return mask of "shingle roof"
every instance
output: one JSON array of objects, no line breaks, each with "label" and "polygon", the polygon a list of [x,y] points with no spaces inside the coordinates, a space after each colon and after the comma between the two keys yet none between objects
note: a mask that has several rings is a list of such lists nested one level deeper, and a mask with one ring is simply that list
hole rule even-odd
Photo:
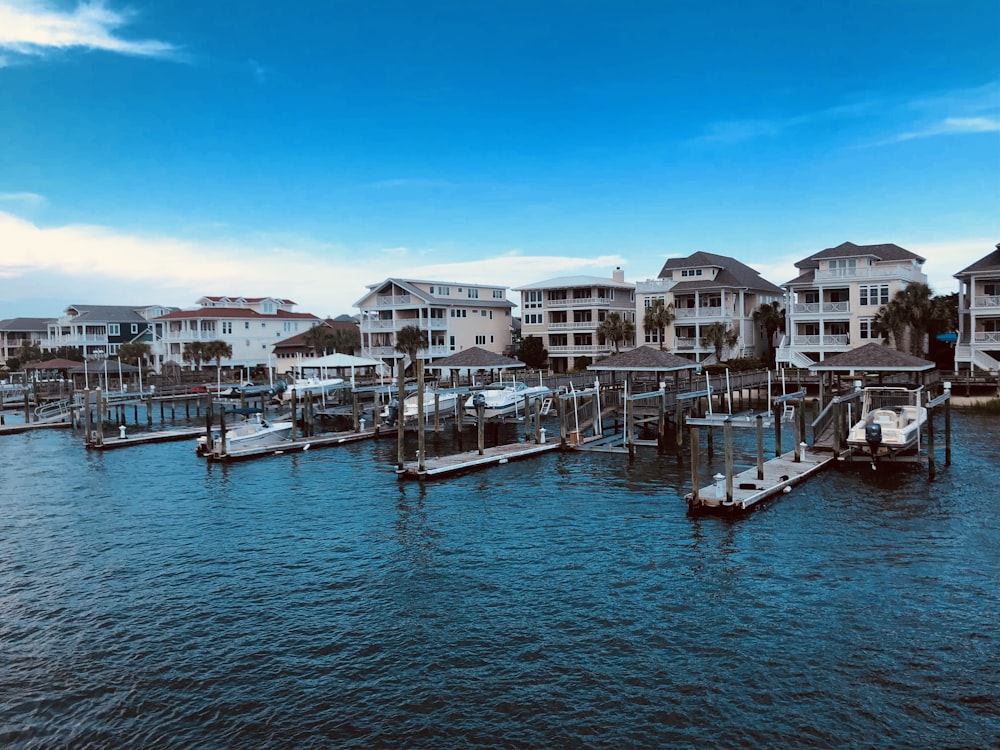
[{"label": "shingle roof", "polygon": [[266,320],[275,319],[318,320],[318,316],[310,313],[298,313],[281,310],[277,310],[274,314],[263,314],[249,308],[220,307],[216,308],[207,307],[193,310],[183,310],[174,312],[155,318],[156,321],[186,319],[219,318],[231,318],[236,319],[249,318]]},{"label": "shingle roof", "polygon": [[798,268],[818,268],[821,260],[836,258],[845,258],[871,256],[881,261],[904,260],[916,260],[921,263],[926,262],[924,258],[894,244],[889,243],[859,246],[850,242],[845,242],[840,245],[817,252],[794,264]]},{"label": "shingle roof", "polygon": [[54,318],[32,318],[23,317],[19,318],[8,319],[0,321],[0,331],[11,331],[15,332],[34,331],[46,331],[49,323],[57,320]]},{"label": "shingle roof", "polygon": [[711,280],[701,279],[679,280],[672,289],[675,294],[679,291],[709,288],[746,288],[756,291],[762,291],[772,294],[781,294],[782,290],[776,285],[762,277],[758,271],[734,258],[702,251],[698,251],[685,258],[671,258],[666,261],[659,275],[663,279],[668,272],[687,268],[704,267],[715,267],[720,269],[715,278]]},{"label": "shingle roof", "polygon": [[1000,271],[1000,244],[998,244],[995,250],[954,275],[956,277],[981,272],[985,272]]},{"label": "shingle roof", "polygon": [[156,307],[151,305],[132,306],[112,305],[74,305],[67,306],[67,311],[76,311],[77,315],[75,319],[81,321],[92,320],[96,322],[115,321],[133,321],[146,322],[146,319],[137,311],[146,309],[150,307]]},{"label": "shingle roof", "polygon": [[[383,287],[394,284],[404,289],[410,294],[429,304],[439,304],[453,306],[488,307],[513,309],[516,305],[507,299],[481,298],[466,298],[455,296],[436,296],[416,286],[417,281],[395,278],[388,278],[380,282],[368,285],[369,292],[353,304],[359,308],[362,302]],[[505,287],[457,282],[419,281],[419,283],[444,286],[450,286],[483,289],[507,289]]]},{"label": "shingle roof", "polygon": [[512,291],[522,291],[542,289],[556,289],[600,286],[627,289],[634,289],[636,285],[630,282],[617,281],[612,278],[586,275],[575,275],[573,276],[556,277],[518,287]]},{"label": "shingle roof", "polygon": [[437,368],[455,368],[500,369],[526,367],[525,363],[479,347],[472,347],[444,358],[433,361],[428,367]]},{"label": "shingle roof", "polygon": [[861,370],[875,372],[924,371],[936,368],[934,363],[877,343],[869,343],[857,348],[829,357],[808,369],[812,371],[842,371]]},{"label": "shingle roof", "polygon": [[599,371],[647,371],[656,372],[675,371],[687,369],[698,369],[700,365],[677,355],[648,346],[641,347],[612,355],[597,363],[588,366],[588,370]]}]

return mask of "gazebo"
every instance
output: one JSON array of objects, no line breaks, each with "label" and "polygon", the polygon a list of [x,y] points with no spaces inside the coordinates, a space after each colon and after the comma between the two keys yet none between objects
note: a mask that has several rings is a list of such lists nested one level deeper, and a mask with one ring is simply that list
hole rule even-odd
[{"label": "gazebo", "polygon": [[831,378],[835,373],[839,382],[841,376],[857,377],[863,380],[866,375],[876,374],[880,385],[884,375],[888,373],[913,373],[918,379],[921,385],[925,384],[924,374],[936,368],[935,363],[877,343],[869,343],[855,349],[832,356],[810,367],[810,371],[819,374],[819,396],[821,409],[824,404],[824,374]]},{"label": "gazebo", "polygon": [[355,370],[361,368],[375,368],[378,373],[384,374],[387,367],[382,360],[356,356],[340,353],[334,353],[320,357],[304,360],[300,364],[301,370],[318,369],[321,373],[328,370],[336,370],[342,372],[349,369],[351,382],[354,382]]},{"label": "gazebo", "polygon": [[477,370],[498,371],[502,374],[503,370],[527,367],[525,362],[477,347],[471,347],[428,364],[426,368],[440,370],[447,369],[451,371],[456,370],[468,370],[471,379],[472,373]]},{"label": "gazebo", "polygon": [[679,391],[679,381],[680,373],[686,370],[690,374],[701,368],[700,364],[672,353],[649,346],[642,346],[634,349],[612,355],[594,364],[588,366],[588,371],[599,371],[622,372],[630,374],[638,372],[651,372],[659,378],[665,377],[667,373],[674,373],[675,386]]}]

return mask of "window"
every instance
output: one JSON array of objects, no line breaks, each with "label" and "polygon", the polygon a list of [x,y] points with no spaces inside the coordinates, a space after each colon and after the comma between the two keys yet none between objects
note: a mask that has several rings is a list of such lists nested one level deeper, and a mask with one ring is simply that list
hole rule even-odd
[{"label": "window", "polygon": [[867,305],[884,305],[889,303],[889,285],[864,285],[859,287],[859,304],[864,306]]},{"label": "window", "polygon": [[222,334],[232,334],[233,330],[232,329],[232,321],[222,321]]},{"label": "window", "polygon": [[435,293],[438,296],[450,296],[450,287],[446,286],[437,286]]},{"label": "window", "polygon": [[468,288],[468,298],[473,299],[479,299],[479,288]]},{"label": "window", "polygon": [[504,294],[503,290],[493,290],[492,295],[494,299],[504,299]]},{"label": "window", "polygon": [[856,258],[845,258],[843,259],[831,259],[829,262],[829,270],[837,270],[856,269]]},{"label": "window", "polygon": [[684,269],[680,272],[682,277],[699,277],[703,275],[703,269]]},{"label": "window", "polygon": [[863,318],[859,320],[859,338],[863,340],[875,339],[880,338],[874,332],[874,318]]},{"label": "window", "polygon": [[532,290],[524,293],[524,308],[538,308],[542,307],[542,292],[539,290]]},{"label": "window", "polygon": [[249,321],[245,321],[245,329],[247,329],[247,331],[250,327],[250,323]]},{"label": "window", "polygon": [[1000,296],[1000,283],[985,283],[983,286],[983,296]]},{"label": "window", "polygon": [[477,335],[475,338],[475,344],[478,346],[485,345],[486,341],[485,335]]},{"label": "window", "polygon": [[541,325],[543,321],[543,315],[540,313],[529,313],[524,315],[524,323],[527,325]]},{"label": "window", "polygon": [[449,312],[451,312],[451,318],[463,318],[467,317],[467,310],[463,309],[453,309]]},{"label": "window", "polygon": [[449,339],[449,347],[451,351],[455,351],[456,349],[456,340],[455,336],[450,336]]},{"label": "window", "polygon": [[107,324],[107,336],[120,336],[120,324],[112,323]]},{"label": "window", "polygon": [[133,323],[130,328],[131,334],[138,334],[138,324],[134,323]]}]

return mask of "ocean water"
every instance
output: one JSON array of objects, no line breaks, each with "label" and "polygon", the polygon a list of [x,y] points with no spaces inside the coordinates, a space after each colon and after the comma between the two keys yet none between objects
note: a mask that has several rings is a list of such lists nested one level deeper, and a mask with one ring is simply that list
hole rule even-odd
[{"label": "ocean water", "polygon": [[[1000,518],[996,471],[1000,458],[1000,420],[956,412],[954,462],[931,483],[919,468],[872,471],[865,465],[834,468],[743,518],[690,515],[682,498],[690,487],[686,461],[641,447],[633,463],[623,454],[556,453],[427,484],[396,479],[394,438],[227,465],[208,465],[194,454],[193,441],[88,453],[73,432],[42,432],[0,437],[0,746],[8,748],[843,748],[984,748],[1000,746]],[[448,433],[428,440],[428,454],[455,450]],[[750,465],[752,447],[736,459]]]}]

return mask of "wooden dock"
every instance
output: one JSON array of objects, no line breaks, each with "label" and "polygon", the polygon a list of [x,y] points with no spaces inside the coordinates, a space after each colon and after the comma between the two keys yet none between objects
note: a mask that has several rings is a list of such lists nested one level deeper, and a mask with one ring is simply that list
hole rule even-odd
[{"label": "wooden dock", "polygon": [[827,452],[819,452],[807,449],[802,452],[800,460],[796,460],[796,451],[791,451],[764,462],[762,472],[755,466],[734,475],[732,481],[731,495],[727,495],[728,482],[719,478],[713,484],[703,488],[696,488],[685,498],[692,509],[700,508],[733,511],[744,511],[771,497],[790,492],[792,487],[833,464],[837,460],[834,454]]},{"label": "wooden dock", "polygon": [[73,425],[68,421],[48,421],[40,422],[20,423],[6,423],[0,426],[0,435],[15,434],[43,429],[62,428],[69,428]]},{"label": "wooden dock", "polygon": [[510,461],[532,457],[561,449],[559,441],[543,443],[515,443],[484,448],[482,454],[477,450],[426,459],[422,470],[417,462],[404,463],[402,470],[397,468],[396,473],[401,478],[422,480],[443,477],[495,465],[504,465]]},{"label": "wooden dock", "polygon": [[[369,427],[364,430],[333,433],[289,440],[272,445],[248,448],[222,453],[216,450],[206,453],[203,457],[213,462],[231,462],[269,456],[304,452],[313,449],[341,445],[375,438],[380,436],[379,430]],[[389,434],[382,431],[382,435]]]},{"label": "wooden dock", "polygon": [[127,435],[123,438],[119,435],[112,437],[107,435],[101,440],[88,440],[86,447],[92,450],[107,450],[144,445],[193,439],[205,432],[204,427],[192,427],[158,431],[136,433],[131,435]]}]

